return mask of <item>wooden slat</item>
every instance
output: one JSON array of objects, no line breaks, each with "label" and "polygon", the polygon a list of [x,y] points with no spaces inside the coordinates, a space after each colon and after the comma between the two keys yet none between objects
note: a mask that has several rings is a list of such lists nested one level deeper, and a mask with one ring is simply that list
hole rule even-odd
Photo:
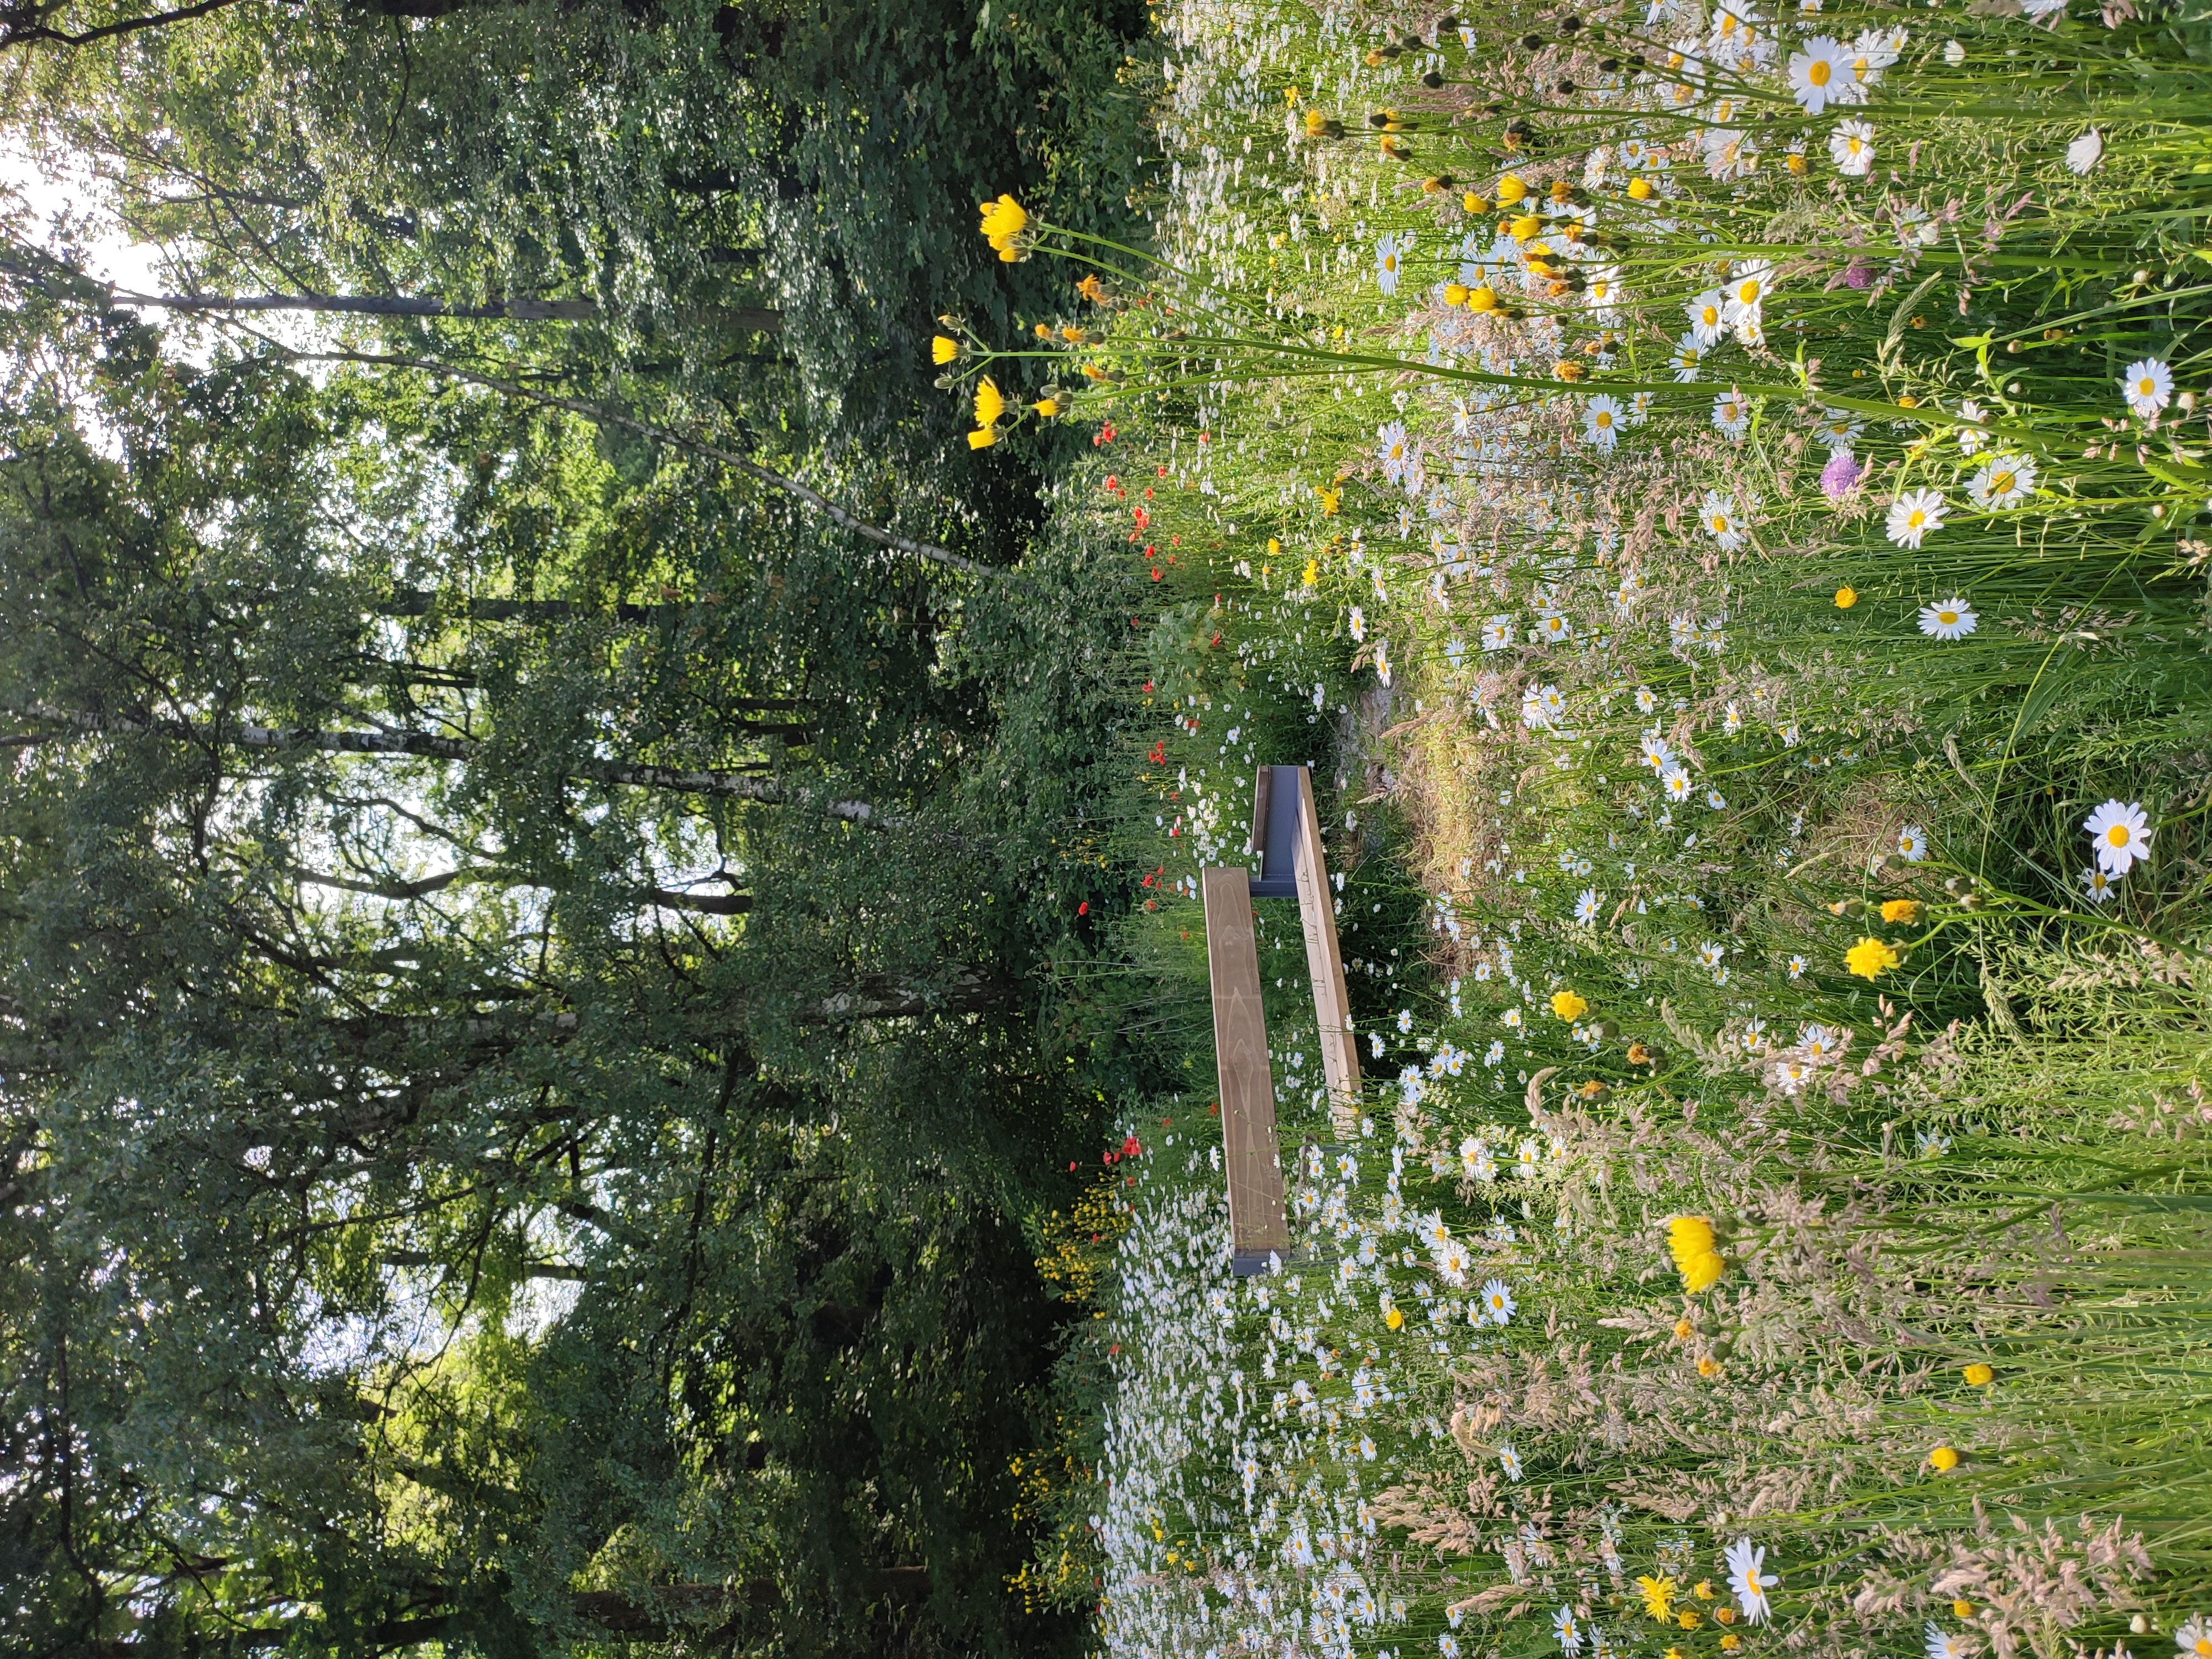
[{"label": "wooden slat", "polygon": [[1333,1125],[1340,1137],[1348,1139],[1357,1133],[1356,1108],[1361,1076],[1328,877],[1310,770],[1300,766],[1296,772],[1300,796],[1298,830],[1293,850],[1293,865],[1320,1036],[1321,1055],[1331,1103]]},{"label": "wooden slat", "polygon": [[1240,1266],[1249,1271],[1273,1251],[1287,1258],[1290,1249],[1269,1061],[1248,874],[1244,868],[1207,868],[1201,872],[1232,1244]]}]

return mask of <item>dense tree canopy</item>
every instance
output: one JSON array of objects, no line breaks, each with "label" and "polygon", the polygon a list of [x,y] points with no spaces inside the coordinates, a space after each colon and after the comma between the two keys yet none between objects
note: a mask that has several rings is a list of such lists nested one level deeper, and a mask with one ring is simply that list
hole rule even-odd
[{"label": "dense tree canopy", "polygon": [[[1072,4],[1017,19],[937,8],[239,4],[67,44],[144,14],[82,6],[0,14],[0,58],[30,143],[94,158],[127,226],[168,246],[176,305],[126,306],[18,212],[0,254],[0,729],[13,761],[0,795],[0,1352],[5,1352],[0,1617],[23,1652],[380,1651],[431,1640],[501,1653],[640,1640],[757,1652],[1041,1651],[1072,1635],[1006,1593],[1024,1551],[1012,1482],[1060,1336],[1023,1224],[1091,1146],[1103,1074],[1070,1063],[1036,988],[1085,873],[1074,824],[1111,769],[1121,602],[1077,548],[1027,549],[1048,452],[970,453],[925,377],[933,309],[1026,315],[1050,306],[1037,273],[995,263],[969,230],[976,193],[1030,185],[1120,209],[1134,187],[1126,14]],[[306,333],[210,301],[334,295],[372,300]]]}]

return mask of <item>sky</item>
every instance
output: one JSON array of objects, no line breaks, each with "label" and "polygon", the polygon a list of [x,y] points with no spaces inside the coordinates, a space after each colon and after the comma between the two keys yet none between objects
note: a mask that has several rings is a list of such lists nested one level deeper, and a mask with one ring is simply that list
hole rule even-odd
[{"label": "sky", "polygon": [[0,133],[0,211],[19,204],[30,210],[32,233],[39,241],[50,240],[56,216],[92,215],[94,222],[89,234],[82,239],[90,273],[125,289],[141,292],[157,291],[161,282],[155,269],[161,250],[150,245],[131,243],[105,211],[96,184],[82,169],[58,174],[45,170],[4,133]]}]

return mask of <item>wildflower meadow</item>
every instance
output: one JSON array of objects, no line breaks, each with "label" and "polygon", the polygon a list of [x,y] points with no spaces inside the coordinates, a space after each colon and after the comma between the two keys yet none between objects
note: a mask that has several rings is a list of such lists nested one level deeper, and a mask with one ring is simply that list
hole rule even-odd
[{"label": "wildflower meadow", "polygon": [[[1064,268],[1064,309],[999,333],[948,313],[934,354],[982,449],[1076,422],[1097,453],[1056,512],[1135,573],[1121,854],[1147,873],[1121,935],[1128,1027],[1182,1057],[1182,1090],[1128,1101],[1082,1239],[1097,1423],[1068,1440],[1030,1589],[1092,1609],[1112,1655],[2114,1655],[2212,1654],[2209,981],[2206,973],[2208,389],[2212,33],[2197,13],[2147,0],[1485,8],[1479,15],[1194,0],[1158,9],[1164,52],[1127,77],[1156,106],[1162,178],[1144,248],[1058,226],[1006,194],[981,222],[1000,259]],[[1367,1080],[1354,1108],[1327,1098],[1295,917],[1257,903],[1295,1251],[1241,1279],[1228,1259],[1197,872],[1242,862],[1255,764],[1314,767]]]}]

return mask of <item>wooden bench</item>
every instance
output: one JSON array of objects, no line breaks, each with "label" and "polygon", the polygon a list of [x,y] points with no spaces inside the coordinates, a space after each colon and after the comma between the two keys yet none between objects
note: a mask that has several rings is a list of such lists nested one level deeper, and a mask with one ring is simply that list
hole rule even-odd
[{"label": "wooden bench", "polygon": [[1360,1075],[1328,881],[1310,774],[1304,767],[1262,767],[1256,775],[1249,849],[1261,858],[1260,877],[1240,867],[1210,867],[1201,872],[1234,1266],[1240,1276],[1268,1271],[1270,1259],[1288,1257],[1291,1245],[1252,907],[1254,897],[1294,896],[1299,904],[1332,1118],[1340,1139],[1355,1134]]}]

